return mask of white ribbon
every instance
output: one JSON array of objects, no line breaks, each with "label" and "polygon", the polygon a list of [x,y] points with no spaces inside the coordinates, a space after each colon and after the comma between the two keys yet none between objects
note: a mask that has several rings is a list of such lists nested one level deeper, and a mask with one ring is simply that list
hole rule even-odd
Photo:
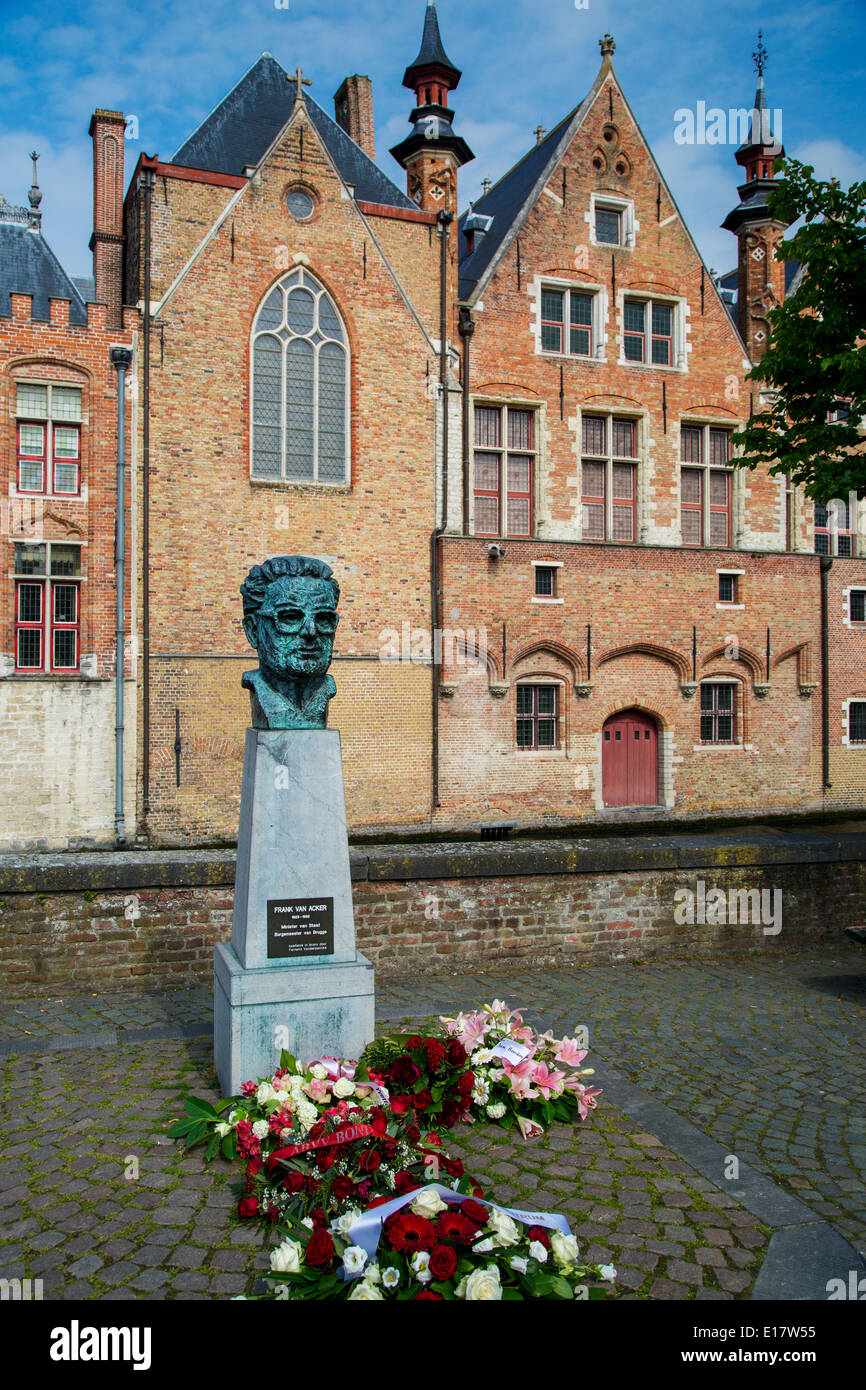
[{"label": "white ribbon", "polygon": [[[468,1199],[468,1194],[458,1193],[438,1183],[431,1183],[363,1213],[351,1227],[348,1234],[350,1244],[363,1248],[369,1260],[373,1260],[378,1247],[382,1226],[386,1219],[419,1196],[422,1191],[433,1190],[447,1203],[458,1205]],[[472,1198],[489,1209],[500,1211],[524,1225],[536,1225],[558,1230],[566,1236],[572,1233],[565,1217],[557,1213],[542,1213],[505,1208],[494,1203]],[[362,1271],[356,1274],[344,1274],[345,1278],[362,1278]]]}]

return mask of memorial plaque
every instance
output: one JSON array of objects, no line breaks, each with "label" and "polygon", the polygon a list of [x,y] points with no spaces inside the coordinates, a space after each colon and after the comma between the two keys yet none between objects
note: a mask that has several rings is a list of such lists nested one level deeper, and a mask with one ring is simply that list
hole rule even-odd
[{"label": "memorial plaque", "polygon": [[315,899],[267,900],[267,953],[269,959],[315,957],[334,953],[334,898]]}]

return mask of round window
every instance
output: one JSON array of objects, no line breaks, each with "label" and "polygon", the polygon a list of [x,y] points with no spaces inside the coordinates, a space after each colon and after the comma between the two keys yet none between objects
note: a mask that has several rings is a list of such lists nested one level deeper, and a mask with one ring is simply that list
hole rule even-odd
[{"label": "round window", "polygon": [[288,210],[298,220],[305,220],[312,216],[315,206],[312,196],[305,190],[297,188],[289,192],[286,199]]}]

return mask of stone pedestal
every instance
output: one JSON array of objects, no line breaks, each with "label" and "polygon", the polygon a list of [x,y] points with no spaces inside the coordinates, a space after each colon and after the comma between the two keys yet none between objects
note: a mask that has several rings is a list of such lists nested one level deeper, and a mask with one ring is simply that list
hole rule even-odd
[{"label": "stone pedestal", "polygon": [[232,942],[216,946],[214,1040],[216,1068],[224,1094],[236,1094],[243,1082],[272,1074],[284,1047],[304,1064],[323,1054],[357,1057],[374,1035],[374,973],[372,963],[356,951],[339,732],[331,730],[247,730],[238,847]]}]

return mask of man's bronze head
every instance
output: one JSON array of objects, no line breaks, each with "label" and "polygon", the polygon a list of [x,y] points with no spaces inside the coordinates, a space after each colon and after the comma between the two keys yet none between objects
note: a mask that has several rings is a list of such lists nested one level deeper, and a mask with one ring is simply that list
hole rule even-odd
[{"label": "man's bronze head", "polygon": [[305,678],[326,673],[331,661],[334,636],[339,619],[336,609],[339,598],[339,585],[328,565],[316,559],[302,556],[277,556],[253,567],[241,588],[244,614],[243,625],[249,642],[258,652],[261,670],[265,678]]}]

